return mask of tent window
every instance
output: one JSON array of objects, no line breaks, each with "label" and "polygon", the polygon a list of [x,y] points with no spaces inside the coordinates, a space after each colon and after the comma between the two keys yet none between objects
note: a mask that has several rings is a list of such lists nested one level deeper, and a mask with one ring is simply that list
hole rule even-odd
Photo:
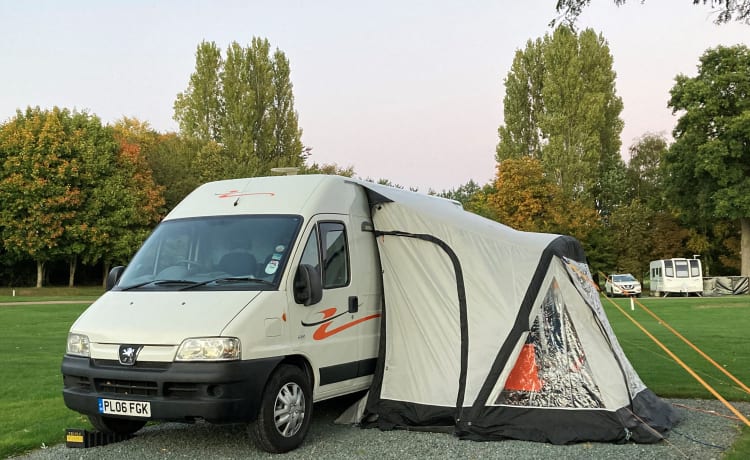
[{"label": "tent window", "polygon": [[540,310],[532,325],[526,342],[496,402],[500,404],[533,407],[595,408],[604,406],[600,390],[594,380],[593,375],[581,343],[556,280],[552,280]]}]

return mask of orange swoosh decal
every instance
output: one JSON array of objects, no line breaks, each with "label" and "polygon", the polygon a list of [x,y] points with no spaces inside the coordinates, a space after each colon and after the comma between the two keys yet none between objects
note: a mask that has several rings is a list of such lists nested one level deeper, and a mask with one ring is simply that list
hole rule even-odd
[{"label": "orange swoosh decal", "polygon": [[[373,315],[367,316],[350,322],[330,330],[328,330],[328,326],[330,326],[333,322],[326,322],[316,329],[313,335],[313,340],[322,340],[345,330],[363,322],[382,316],[379,314],[375,314]],[[324,311],[328,312],[332,309]],[[335,307],[333,310],[335,313]]]}]

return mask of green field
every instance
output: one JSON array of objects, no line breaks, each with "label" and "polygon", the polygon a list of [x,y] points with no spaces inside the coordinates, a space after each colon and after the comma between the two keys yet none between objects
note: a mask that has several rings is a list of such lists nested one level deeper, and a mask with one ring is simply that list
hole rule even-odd
[{"label": "green field", "polygon": [[[0,434],[0,459],[47,445],[63,442],[66,427],[91,428],[85,418],[65,408],[61,395],[62,382],[60,367],[67,331],[74,320],[86,307],[86,303],[45,305],[37,303],[43,300],[61,300],[94,297],[102,289],[82,291],[32,291],[19,297],[5,296],[5,291],[0,291],[0,302],[29,300],[29,304],[18,306],[0,306],[0,408],[5,428]],[[674,298],[662,299],[642,298],[641,302],[747,385],[750,381],[750,296],[714,298]],[[647,386],[663,397],[696,398],[714,398],[706,390],[603,297],[605,308],[622,347]],[[618,299],[617,303],[691,367],[723,396],[730,400],[750,401],[750,395],[742,391],[723,374],[705,361],[694,351],[677,339],[649,315],[637,307],[631,312],[628,299]],[[735,446],[737,450],[731,458],[750,458],[750,430],[745,429],[743,438]]]}]

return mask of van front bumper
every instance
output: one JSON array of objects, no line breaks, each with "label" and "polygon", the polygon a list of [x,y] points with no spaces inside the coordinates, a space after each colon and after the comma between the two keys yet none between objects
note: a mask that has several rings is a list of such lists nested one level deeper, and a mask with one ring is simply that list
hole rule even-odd
[{"label": "van front bumper", "polygon": [[115,361],[101,360],[65,355],[62,362],[63,387],[63,399],[68,408],[87,415],[99,415],[99,398],[132,401],[148,401],[151,407],[151,420],[178,421],[191,421],[202,419],[214,423],[250,422],[256,418],[265,385],[271,373],[283,358],[271,358],[242,361],[169,363],[153,362],[139,363],[135,366],[124,366]]}]

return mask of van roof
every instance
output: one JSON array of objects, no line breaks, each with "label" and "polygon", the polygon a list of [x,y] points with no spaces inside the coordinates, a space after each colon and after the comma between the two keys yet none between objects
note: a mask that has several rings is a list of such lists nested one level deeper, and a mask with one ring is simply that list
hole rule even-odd
[{"label": "van roof", "polygon": [[301,175],[297,176],[277,176],[224,180],[203,184],[192,192],[169,213],[165,220],[203,216],[247,214],[298,214],[303,216],[321,213],[342,214],[351,213],[357,199],[356,185],[345,177],[324,175]]}]

